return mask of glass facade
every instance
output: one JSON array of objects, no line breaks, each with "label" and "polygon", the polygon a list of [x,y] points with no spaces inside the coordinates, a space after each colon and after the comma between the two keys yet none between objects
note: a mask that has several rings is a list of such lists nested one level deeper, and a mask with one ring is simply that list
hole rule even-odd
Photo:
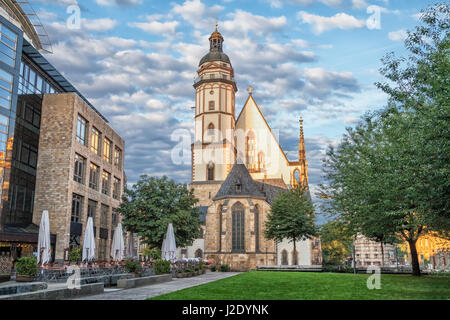
[{"label": "glass facade", "polygon": [[18,34],[10,29],[10,28],[3,23],[0,23],[0,61],[1,61],[10,66],[13,67],[15,66],[16,54],[17,42],[18,38]]},{"label": "glass facade", "polygon": [[18,90],[19,94],[50,94],[60,92],[43,73],[38,70],[38,68],[33,66],[31,62],[27,61],[26,59],[22,59],[20,66],[20,73]]},{"label": "glass facade", "polygon": [[0,69],[0,106],[6,109],[10,109],[11,107],[12,92],[13,86],[13,79],[14,79],[13,75],[8,72],[4,70]]}]

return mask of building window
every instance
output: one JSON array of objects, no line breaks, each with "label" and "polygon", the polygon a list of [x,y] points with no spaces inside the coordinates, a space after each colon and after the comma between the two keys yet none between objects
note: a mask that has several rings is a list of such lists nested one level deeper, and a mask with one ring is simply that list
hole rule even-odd
[{"label": "building window", "polygon": [[247,134],[246,149],[246,154],[247,156],[246,161],[248,170],[252,170],[256,169],[256,138],[254,133],[251,129]]},{"label": "building window", "polygon": [[203,251],[201,249],[197,249],[195,252],[195,258],[202,258],[203,256]]},{"label": "building window", "polygon": [[40,71],[36,70],[32,67],[24,60],[21,61],[19,83],[18,90],[19,94],[44,94],[59,92],[48,80],[44,74]]},{"label": "building window", "polygon": [[281,261],[282,259],[281,264],[284,265],[288,265],[288,254],[286,250],[283,250],[281,254]]},{"label": "building window", "polygon": [[100,142],[101,144],[101,132],[94,127],[92,127],[91,134],[91,151],[98,155],[101,155]]},{"label": "building window", "polygon": [[211,111],[215,110],[215,102],[213,101],[209,101],[209,110]]},{"label": "building window", "polygon": [[207,167],[207,180],[209,181],[213,181],[214,179],[214,174],[215,166],[213,162],[209,162],[208,166]]},{"label": "building window", "polygon": [[88,121],[80,115],[78,115],[77,128],[76,140],[80,143],[84,145],[86,145],[86,141],[87,131],[86,132]]},{"label": "building window", "polygon": [[81,223],[82,212],[83,202],[83,197],[79,195],[75,194],[73,194],[72,204],[71,221],[71,222],[80,223]]},{"label": "building window", "polygon": [[11,96],[13,79],[13,75],[1,69],[0,70],[0,106],[5,108],[9,110],[11,106]]},{"label": "building window", "polygon": [[105,171],[103,171],[102,174],[102,193],[106,195],[109,195],[110,193],[111,175],[111,174]]},{"label": "building window", "polygon": [[120,199],[120,195],[121,181],[116,177],[114,177],[113,194],[113,198],[116,199]]},{"label": "building window", "polygon": [[122,169],[122,151],[119,147],[115,146],[114,153],[114,164],[117,168]]},{"label": "building window", "polygon": [[89,185],[89,187],[95,190],[98,190],[99,170],[100,170],[99,166],[96,165],[92,163],[90,163]]},{"label": "building window", "polygon": [[0,156],[1,160],[4,160],[5,158],[6,149],[8,132],[9,120],[9,118],[5,116],[0,114]]},{"label": "building window", "polygon": [[243,205],[239,201],[232,206],[232,251],[237,252],[245,252],[244,239],[245,233],[244,224],[245,218]]},{"label": "building window", "polygon": [[112,211],[112,218],[111,222],[113,227],[116,227],[118,224],[118,210],[117,208],[113,208]]},{"label": "building window", "polygon": [[215,129],[214,124],[210,123],[208,126],[207,135],[211,136],[214,135],[214,131]]},{"label": "building window", "polygon": [[255,205],[254,210],[254,225],[255,243],[255,251],[258,252],[259,252],[259,206],[257,205]]},{"label": "building window", "polygon": [[96,214],[97,202],[89,199],[88,202],[88,209],[87,216],[88,218],[91,217],[93,221],[93,224],[95,227],[96,223]]},{"label": "building window", "polygon": [[110,140],[105,137],[104,139],[103,148],[103,159],[109,163],[112,163],[111,149],[112,143]]},{"label": "building window", "polygon": [[101,205],[101,209],[100,226],[103,228],[107,229],[108,225],[109,207],[109,206],[102,204]]},{"label": "building window", "polygon": [[14,67],[15,63],[16,54],[16,50],[17,34],[3,24],[0,24],[0,60],[12,67]]},{"label": "building window", "polygon": [[20,150],[20,154],[19,156],[20,162],[32,168],[36,169],[37,165],[37,155],[38,149],[28,144],[21,141],[20,140],[20,145],[21,145],[19,149]]},{"label": "building window", "polygon": [[74,181],[84,184],[84,176],[86,165],[86,159],[78,154],[76,153],[75,152],[74,163]]},{"label": "building window", "polygon": [[265,157],[264,152],[260,151],[258,154],[258,169],[260,170],[264,170],[265,168]]}]

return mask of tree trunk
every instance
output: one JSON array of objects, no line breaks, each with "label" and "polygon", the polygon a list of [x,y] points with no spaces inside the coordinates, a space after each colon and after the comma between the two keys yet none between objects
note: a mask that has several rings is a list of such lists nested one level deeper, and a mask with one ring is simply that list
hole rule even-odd
[{"label": "tree trunk", "polygon": [[297,258],[298,260],[296,249],[296,240],[294,237],[293,241],[294,245],[293,249],[294,247],[293,261],[293,265],[297,265]]},{"label": "tree trunk", "polygon": [[420,276],[420,268],[417,251],[416,246],[416,241],[418,240],[408,240],[408,242],[410,249],[411,254],[412,274],[415,276]]},{"label": "tree trunk", "polygon": [[381,266],[384,267],[384,249],[383,242],[381,242],[381,249],[382,261]]}]

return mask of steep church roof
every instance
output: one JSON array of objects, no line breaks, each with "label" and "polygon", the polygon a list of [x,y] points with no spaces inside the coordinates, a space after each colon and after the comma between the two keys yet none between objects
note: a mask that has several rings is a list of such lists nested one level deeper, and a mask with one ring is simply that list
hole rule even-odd
[{"label": "steep church roof", "polygon": [[239,159],[232,168],[226,179],[213,200],[217,200],[225,198],[238,197],[247,197],[265,199],[270,205],[274,198],[281,192],[285,191],[286,187],[283,188],[269,184],[255,181],[251,176],[244,164]]}]

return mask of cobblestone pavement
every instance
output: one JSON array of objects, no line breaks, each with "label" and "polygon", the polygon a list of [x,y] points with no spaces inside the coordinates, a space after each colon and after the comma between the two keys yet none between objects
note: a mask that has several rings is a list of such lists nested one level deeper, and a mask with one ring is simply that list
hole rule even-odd
[{"label": "cobblestone pavement", "polygon": [[81,297],[74,300],[143,300],[152,297],[195,286],[207,283],[232,276],[240,274],[236,272],[208,272],[202,275],[188,278],[175,278],[171,281],[147,286],[129,289],[113,289],[105,288],[105,293],[97,295]]}]

